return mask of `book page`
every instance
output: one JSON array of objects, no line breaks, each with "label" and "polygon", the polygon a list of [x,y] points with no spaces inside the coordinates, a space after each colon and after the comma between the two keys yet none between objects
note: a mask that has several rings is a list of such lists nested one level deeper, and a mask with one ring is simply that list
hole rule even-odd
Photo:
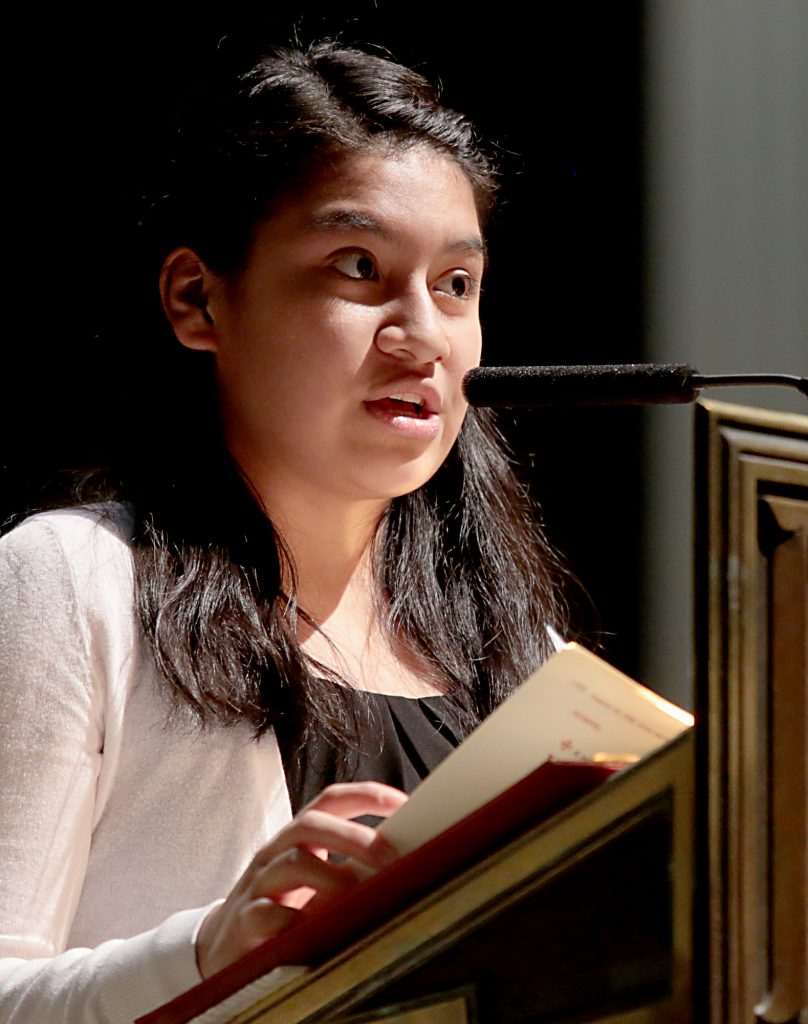
[{"label": "book page", "polygon": [[548,760],[590,760],[600,754],[631,754],[642,758],[692,726],[694,717],[616,670],[595,655],[576,644],[567,644],[553,655],[418,786],[408,802],[378,828],[400,853],[407,853],[467,816]]}]

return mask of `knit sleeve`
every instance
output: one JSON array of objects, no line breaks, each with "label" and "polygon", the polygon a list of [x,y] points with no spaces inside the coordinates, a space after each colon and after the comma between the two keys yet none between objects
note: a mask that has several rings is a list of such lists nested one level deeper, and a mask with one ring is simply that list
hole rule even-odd
[{"label": "knit sleeve", "polygon": [[[194,935],[206,909],[178,913],[154,930],[129,939],[108,941],[95,949],[64,950],[84,880],[93,828],[98,781],[104,756],[105,722],[104,687],[73,570],[54,525],[44,516],[31,519],[0,541],[0,908],[0,1019],[9,1022],[125,1022],[200,981],[194,958]],[[89,544],[90,527],[83,532]]]}]

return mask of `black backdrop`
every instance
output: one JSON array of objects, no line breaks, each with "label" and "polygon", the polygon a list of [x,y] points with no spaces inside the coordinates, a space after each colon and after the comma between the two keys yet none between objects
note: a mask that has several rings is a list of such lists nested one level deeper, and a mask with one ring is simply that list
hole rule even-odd
[{"label": "black backdrop", "polygon": [[[3,509],[12,509],[23,483],[77,458],[112,431],[117,417],[157,412],[139,404],[138,388],[151,341],[132,337],[133,312],[142,301],[143,278],[136,259],[136,195],[170,127],[174,101],[205,67],[216,47],[289,41],[295,30],[304,40],[339,33],[348,41],[376,42],[444,84],[444,101],[467,112],[500,148],[503,177],[502,208],[490,235],[492,262],[484,299],[485,360],[491,364],[615,362],[642,360],[641,215],[642,168],[641,9],[639,2],[522,5],[506,0],[475,15],[468,4],[351,0],[342,4],[290,3],[284,12],[239,2],[199,11],[186,4],[132,5],[48,13],[21,10],[7,26],[6,57],[12,71],[6,127],[7,222],[11,253],[7,274],[2,425]],[[506,415],[502,423],[524,467],[524,478],[541,502],[547,529],[589,591],[600,614],[599,630],[608,657],[634,671],[641,513],[638,481],[641,420],[631,409]]]}]

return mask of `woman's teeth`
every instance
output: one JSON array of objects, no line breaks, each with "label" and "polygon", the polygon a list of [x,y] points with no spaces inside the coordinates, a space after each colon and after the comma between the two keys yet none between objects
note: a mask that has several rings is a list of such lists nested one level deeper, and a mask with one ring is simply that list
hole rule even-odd
[{"label": "woman's teeth", "polygon": [[420,396],[416,394],[405,393],[389,395],[387,399],[397,402],[405,403],[414,407],[414,411],[420,414],[422,411],[423,402]]}]

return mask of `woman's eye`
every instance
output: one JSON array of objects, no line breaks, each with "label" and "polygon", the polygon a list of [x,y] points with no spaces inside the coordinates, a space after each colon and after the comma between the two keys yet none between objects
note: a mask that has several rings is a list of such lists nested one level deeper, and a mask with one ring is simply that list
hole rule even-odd
[{"label": "woman's eye", "polygon": [[466,272],[455,270],[446,274],[438,280],[434,286],[436,290],[457,298],[466,299],[473,297],[477,291],[477,281]]},{"label": "woman's eye", "polygon": [[347,252],[334,259],[332,264],[339,272],[352,279],[359,280],[378,280],[379,275],[375,262],[371,256],[362,252]]}]

